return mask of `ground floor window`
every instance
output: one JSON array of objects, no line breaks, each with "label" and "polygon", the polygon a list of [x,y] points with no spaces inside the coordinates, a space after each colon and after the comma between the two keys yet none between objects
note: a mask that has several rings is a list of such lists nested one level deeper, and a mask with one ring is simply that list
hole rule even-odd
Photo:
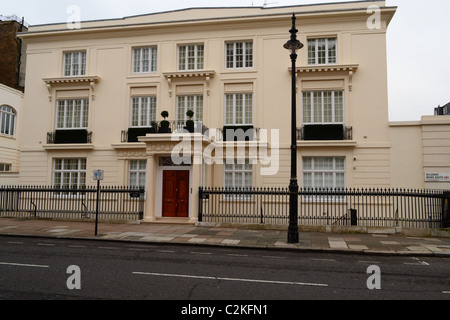
[{"label": "ground floor window", "polygon": [[85,187],[86,183],[86,158],[81,158],[79,159],[54,159],[54,187],[59,188],[76,189],[80,189]]},{"label": "ground floor window", "polygon": [[346,173],[345,166],[345,157],[303,157],[303,188],[308,189],[345,189],[345,177]]},{"label": "ground floor window", "polygon": [[224,180],[225,188],[252,188],[253,180],[253,166],[248,159],[240,160],[236,159],[233,164],[225,164],[225,178]]},{"label": "ground floor window", "polygon": [[147,161],[145,160],[131,160],[129,163],[129,183],[131,187],[144,188],[145,188],[146,181],[146,177]]},{"label": "ground floor window", "polygon": [[11,172],[11,169],[12,165],[10,164],[4,163],[0,163],[0,172]]}]

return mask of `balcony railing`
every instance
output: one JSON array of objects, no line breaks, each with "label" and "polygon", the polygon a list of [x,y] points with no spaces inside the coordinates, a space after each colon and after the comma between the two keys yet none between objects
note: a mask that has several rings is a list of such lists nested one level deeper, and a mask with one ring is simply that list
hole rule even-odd
[{"label": "balcony railing", "polygon": [[148,134],[178,133],[188,132],[191,133],[199,133],[204,135],[209,129],[200,121],[194,121],[194,126],[190,127],[186,126],[186,121],[177,120],[175,121],[167,121],[165,124],[169,125],[164,127],[164,122],[152,122],[150,127],[136,127],[130,128],[121,132],[121,142],[124,143],[138,142],[138,137],[142,136],[146,136]]},{"label": "balcony railing", "polygon": [[92,143],[92,132],[88,131],[85,129],[75,130],[57,130],[53,132],[47,132],[47,144],[88,144]]},{"label": "balcony railing", "polygon": [[323,141],[327,140],[332,141],[348,141],[353,140],[353,128],[342,125],[335,125],[306,125],[301,128],[297,128],[297,140],[302,141]]},{"label": "balcony railing", "polygon": [[218,131],[216,135],[216,140],[221,142],[226,141],[226,142],[239,141],[260,141],[260,129],[255,127],[251,126],[225,126],[222,128],[217,129]]}]

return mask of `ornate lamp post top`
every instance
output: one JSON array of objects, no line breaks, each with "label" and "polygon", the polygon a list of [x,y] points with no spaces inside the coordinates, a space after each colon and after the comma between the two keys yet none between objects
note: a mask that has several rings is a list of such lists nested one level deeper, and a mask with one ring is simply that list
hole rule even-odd
[{"label": "ornate lamp post top", "polygon": [[290,53],[295,53],[299,50],[303,48],[304,46],[297,38],[298,29],[296,27],[296,20],[295,13],[293,13],[292,20],[292,27],[290,31],[291,35],[291,39],[287,42],[284,44],[284,48],[290,51],[292,52]]}]

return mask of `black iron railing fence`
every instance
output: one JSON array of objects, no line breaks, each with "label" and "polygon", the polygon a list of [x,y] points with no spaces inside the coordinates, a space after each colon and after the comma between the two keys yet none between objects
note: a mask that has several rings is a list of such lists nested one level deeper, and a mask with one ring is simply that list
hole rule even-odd
[{"label": "black iron railing fence", "polygon": [[[323,190],[302,189],[299,193],[299,225],[351,225],[381,227],[438,228],[446,227],[448,223],[448,212],[446,203],[448,198],[448,193],[432,190],[382,189],[363,189]],[[212,188],[199,188],[199,221],[257,224],[289,225],[289,190],[285,188],[262,188],[240,189]]]},{"label": "black iron railing fence", "polygon": [[187,126],[186,121],[182,120],[178,120],[174,121],[172,120],[168,120],[164,122],[151,121],[151,126],[147,127],[136,127],[130,128],[126,130],[121,131],[121,142],[123,143],[138,142],[138,136],[145,136],[149,134],[187,133],[199,133],[204,135],[209,129],[200,121],[194,121],[192,126]]},{"label": "black iron railing fence", "polygon": [[[67,188],[59,188],[44,186],[21,186],[19,187],[0,187],[0,217],[14,217],[23,218],[34,217],[54,219],[89,220],[95,220],[96,215],[97,193],[97,187]],[[99,210],[99,221],[128,221],[139,220],[143,218],[145,189],[141,189],[126,187],[100,187]]]}]

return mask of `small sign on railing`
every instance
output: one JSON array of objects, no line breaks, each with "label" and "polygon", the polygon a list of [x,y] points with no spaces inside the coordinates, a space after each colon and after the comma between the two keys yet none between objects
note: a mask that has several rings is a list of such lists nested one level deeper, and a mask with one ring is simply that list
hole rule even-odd
[{"label": "small sign on railing", "polygon": [[93,176],[93,180],[96,181],[97,181],[97,190],[96,209],[95,229],[95,236],[97,236],[98,232],[98,222],[99,208],[100,188],[100,181],[103,181],[104,179],[104,171],[102,170],[95,170]]},{"label": "small sign on railing", "polygon": [[96,170],[95,172],[94,170],[93,179],[95,181],[103,181],[104,179],[104,171],[102,170]]}]

